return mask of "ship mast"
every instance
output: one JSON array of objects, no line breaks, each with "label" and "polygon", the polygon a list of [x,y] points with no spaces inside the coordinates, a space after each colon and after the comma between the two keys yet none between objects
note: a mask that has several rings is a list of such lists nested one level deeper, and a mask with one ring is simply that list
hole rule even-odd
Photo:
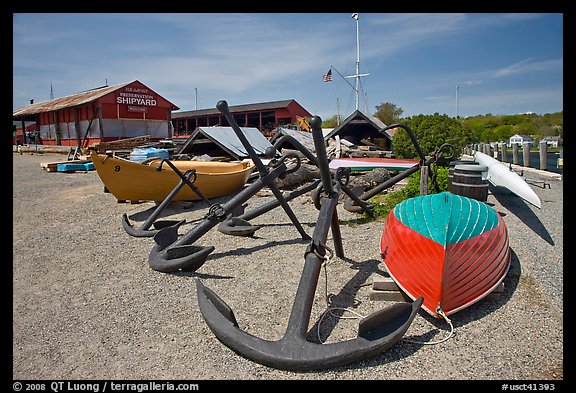
[{"label": "ship mast", "polygon": [[359,108],[359,81],[360,77],[369,75],[368,73],[362,74],[359,73],[360,69],[360,57],[359,34],[359,13],[353,13],[352,18],[356,20],[356,55],[357,53],[356,62],[356,75],[347,76],[346,78],[355,78],[355,95],[356,110],[360,109]]}]

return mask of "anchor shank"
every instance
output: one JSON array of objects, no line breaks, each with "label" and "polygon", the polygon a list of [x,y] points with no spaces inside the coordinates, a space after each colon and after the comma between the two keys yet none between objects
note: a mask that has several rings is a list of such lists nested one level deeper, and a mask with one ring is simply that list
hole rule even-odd
[{"label": "anchor shank", "polygon": [[170,193],[154,211],[142,225],[140,229],[148,230],[154,222],[166,206],[171,202],[174,197],[181,189],[185,185],[187,181],[194,173],[190,172],[187,176],[180,181],[180,182]]},{"label": "anchor shank", "polygon": [[[248,221],[261,215],[281,205],[279,199],[275,199],[271,201],[255,208],[251,211],[245,213],[239,216],[238,217]],[[290,193],[283,198],[288,202],[295,198],[315,189],[321,180],[315,180],[307,185],[300,188]]]},{"label": "anchor shank", "polygon": [[[242,190],[222,206],[225,212],[223,216],[217,219],[206,218],[190,231],[184,235],[174,243],[175,246],[192,244],[206,233],[219,222],[224,220],[236,207],[241,205],[253,196],[258,191],[263,188],[267,179],[260,177],[248,186]],[[268,173],[265,177],[277,178],[279,176],[287,169],[285,165],[281,165]]]},{"label": "anchor shank", "polygon": [[332,179],[329,168],[329,163],[327,155],[325,142],[322,134],[321,125],[321,120],[318,116],[314,116],[311,120],[313,138],[316,151],[317,160],[324,188],[324,190],[327,195],[331,195],[333,192]]},{"label": "anchor shank", "polygon": [[324,247],[338,200],[338,194],[333,194],[332,198],[323,198],[319,214],[318,221],[313,232],[312,241],[306,252],[305,263],[293,304],[286,332],[284,337],[298,337],[303,338],[308,330],[309,321],[321,266],[324,260],[316,253],[324,251]]},{"label": "anchor shank", "polygon": [[265,166],[259,157],[254,150],[232,115],[230,111],[227,103],[225,100],[221,100],[216,105],[217,109],[223,114],[235,133],[238,138],[246,150],[249,156],[254,163],[260,173],[261,177],[265,176],[268,172]]}]

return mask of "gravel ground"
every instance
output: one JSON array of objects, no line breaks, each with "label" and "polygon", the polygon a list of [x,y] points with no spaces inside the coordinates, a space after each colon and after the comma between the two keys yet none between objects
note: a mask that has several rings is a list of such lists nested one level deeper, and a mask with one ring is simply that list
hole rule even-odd
[{"label": "gravel ground", "polygon": [[[283,336],[304,261],[304,251],[309,242],[302,239],[280,207],[251,220],[263,227],[251,238],[228,236],[213,229],[196,243],[217,247],[197,272],[161,273],[150,268],[147,261],[154,239],[129,237],[120,224],[124,211],[136,226],[142,224],[155,207],[154,203],[122,204],[104,190],[96,171],[67,173],[46,172],[39,163],[66,159],[61,154],[13,154],[13,379],[144,380],[506,380],[563,380],[563,180],[552,174],[525,168],[524,177],[530,181],[545,181],[532,186],[543,202],[541,211],[505,190],[492,189],[487,201],[503,216],[509,232],[512,259],[503,294],[496,300],[484,300],[451,316],[455,336],[437,345],[425,345],[402,341],[378,356],[340,367],[318,372],[291,372],[270,368],[241,357],[220,342],[208,328],[198,308],[195,283],[198,278],[232,307],[241,329],[265,339],[278,340]],[[318,320],[327,307],[325,293],[331,294],[332,304],[349,308],[364,316],[393,303],[368,299],[372,276],[383,273],[378,249],[384,221],[362,223],[339,204],[338,209],[346,258],[334,257],[320,277],[310,323],[311,335],[327,342],[336,342],[355,337],[359,320],[324,317],[318,333]],[[420,341],[439,341],[449,333],[449,325],[420,311],[404,337]],[[173,203],[162,215],[170,219],[187,219],[179,234],[187,233],[208,212],[205,203]],[[312,234],[318,213],[308,194],[289,203],[308,233]],[[265,192],[249,200],[248,210],[274,198]]]}]

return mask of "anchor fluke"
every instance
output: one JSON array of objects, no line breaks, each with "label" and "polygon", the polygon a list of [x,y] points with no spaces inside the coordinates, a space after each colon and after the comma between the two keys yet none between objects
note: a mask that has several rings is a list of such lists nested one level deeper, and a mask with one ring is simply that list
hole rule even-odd
[{"label": "anchor fluke", "polygon": [[183,245],[170,247],[162,251],[157,244],[150,253],[148,261],[150,267],[155,270],[168,273],[180,270],[187,271],[195,271],[205,263],[209,254],[215,250],[214,246]]},{"label": "anchor fluke", "polygon": [[180,220],[167,220],[157,221],[153,223],[154,229],[149,229],[150,225],[145,224],[140,227],[136,227],[130,222],[126,213],[122,214],[122,223],[123,227],[128,234],[135,237],[152,237],[156,235],[160,230],[169,227],[175,227],[176,229],[186,222],[186,219]]},{"label": "anchor fluke", "polygon": [[375,317],[369,316],[360,325],[358,337],[350,340],[336,343],[320,344],[307,341],[304,334],[294,333],[294,326],[289,326],[285,335],[278,341],[264,340],[243,331],[239,327],[233,312],[229,306],[212,291],[206,287],[197,279],[197,291],[199,307],[206,322],[211,330],[220,341],[231,349],[245,357],[261,364],[274,368],[295,371],[305,371],[326,369],[346,365],[365,358],[376,356],[400,341],[415,317],[422,303],[422,297],[411,303],[399,303],[377,312]]},{"label": "anchor fluke", "polygon": [[258,225],[253,225],[248,221],[238,217],[230,217],[219,224],[218,229],[221,233],[237,236],[243,236],[248,237],[253,236],[256,231],[262,227]]}]

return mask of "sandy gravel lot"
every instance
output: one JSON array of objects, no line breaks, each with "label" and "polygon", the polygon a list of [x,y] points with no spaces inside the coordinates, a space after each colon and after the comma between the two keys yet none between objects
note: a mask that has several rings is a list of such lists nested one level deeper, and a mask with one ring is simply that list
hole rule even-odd
[{"label": "sandy gravel lot", "polygon": [[[330,370],[306,372],[283,371],[257,364],[234,353],[211,333],[198,308],[195,284],[196,278],[220,295],[232,308],[241,328],[260,337],[275,341],[283,335],[304,261],[304,252],[309,241],[302,240],[282,209],[277,208],[251,221],[263,227],[251,238],[228,236],[213,229],[197,242],[217,247],[197,272],[161,273],[150,268],[147,259],[154,242],[152,238],[133,238],[121,227],[121,214],[126,213],[137,226],[156,208],[153,203],[132,204],[118,203],[111,193],[103,193],[103,186],[95,171],[67,173],[45,172],[39,163],[66,159],[61,154],[13,154],[13,344],[13,380],[45,379],[112,380],[390,380],[504,380],[509,381],[550,380],[559,385],[563,379],[563,179],[533,171],[524,172],[527,179],[541,181],[532,186],[543,202],[541,211],[504,190],[493,190],[488,200],[503,216],[509,231],[513,263],[505,281],[505,291],[498,300],[484,300],[452,316],[455,336],[439,345],[424,345],[402,341],[375,357]],[[310,334],[331,343],[355,337],[359,320],[325,317],[318,328],[319,317],[327,308],[324,294],[328,293],[333,303],[366,315],[390,304],[368,298],[372,276],[383,273],[378,249],[384,222],[357,223],[358,216],[338,206],[345,253],[345,258],[333,258],[327,269],[327,280],[320,276],[310,323]],[[431,318],[421,310],[405,336],[420,341],[437,341],[449,334],[446,322]],[[208,212],[205,204],[175,203],[163,215],[170,219],[187,219],[179,233],[187,233]],[[307,194],[289,203],[310,235],[319,213]],[[248,210],[272,199],[270,195],[250,198]]]}]

